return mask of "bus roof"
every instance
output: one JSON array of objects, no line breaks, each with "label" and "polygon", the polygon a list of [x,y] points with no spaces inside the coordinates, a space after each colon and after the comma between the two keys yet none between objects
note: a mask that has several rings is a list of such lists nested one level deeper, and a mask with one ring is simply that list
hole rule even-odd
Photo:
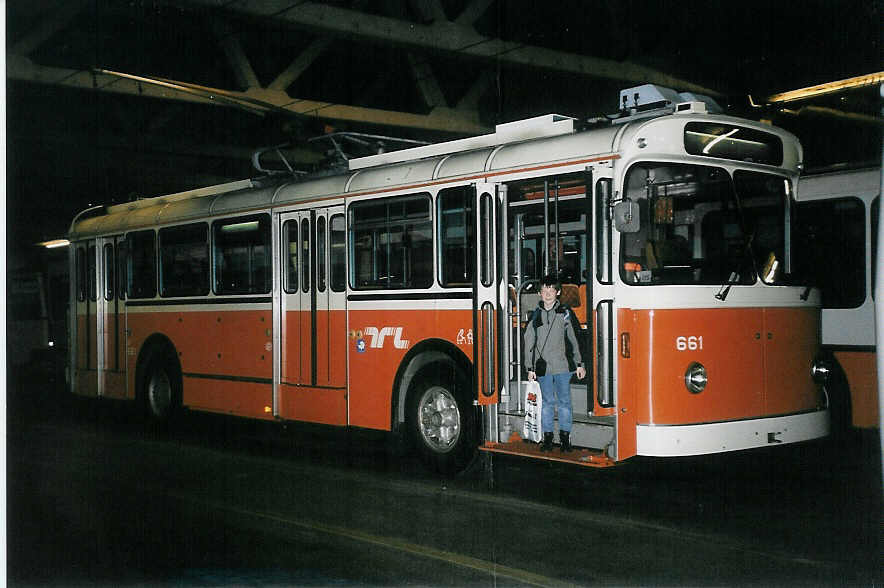
[{"label": "bus roof", "polygon": [[331,198],[410,189],[425,190],[435,184],[476,181],[529,166],[536,169],[618,158],[621,140],[626,141],[638,129],[676,119],[720,121],[759,128],[794,139],[788,132],[752,121],[691,111],[597,127],[578,132],[575,128],[575,119],[553,114],[496,126],[496,133],[350,160],[350,170],[338,174],[304,178],[298,180],[284,179],[244,180],[107,207],[98,207],[80,213],[71,224],[69,238],[74,239],[91,235],[114,234],[145,227],[191,221],[197,219]]}]

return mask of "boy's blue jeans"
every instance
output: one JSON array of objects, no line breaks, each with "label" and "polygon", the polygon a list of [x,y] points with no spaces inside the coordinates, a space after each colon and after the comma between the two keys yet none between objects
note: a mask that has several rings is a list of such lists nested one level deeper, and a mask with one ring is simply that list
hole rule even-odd
[{"label": "boy's blue jeans", "polygon": [[541,388],[542,396],[541,425],[543,433],[552,433],[554,429],[555,408],[558,406],[559,432],[570,432],[572,427],[572,412],[570,388],[571,373],[565,372],[563,373],[541,376],[537,378]]}]

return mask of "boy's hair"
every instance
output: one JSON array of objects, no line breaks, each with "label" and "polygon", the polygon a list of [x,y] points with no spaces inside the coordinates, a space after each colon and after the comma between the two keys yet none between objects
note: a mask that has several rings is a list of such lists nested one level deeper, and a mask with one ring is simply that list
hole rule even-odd
[{"label": "boy's hair", "polygon": [[562,289],[561,282],[558,277],[552,274],[548,274],[543,277],[541,282],[541,286],[550,286],[554,287],[557,291],[561,292]]}]

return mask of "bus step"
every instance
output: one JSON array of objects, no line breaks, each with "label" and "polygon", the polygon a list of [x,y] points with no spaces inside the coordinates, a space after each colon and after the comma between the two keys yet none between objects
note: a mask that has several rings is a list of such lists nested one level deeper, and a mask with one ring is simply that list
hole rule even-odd
[{"label": "bus step", "polygon": [[540,444],[524,440],[514,432],[508,442],[487,442],[479,447],[480,451],[519,456],[550,461],[561,462],[590,467],[610,467],[616,463],[606,455],[603,450],[575,447],[570,453],[562,453],[557,445],[551,452],[541,452]]}]

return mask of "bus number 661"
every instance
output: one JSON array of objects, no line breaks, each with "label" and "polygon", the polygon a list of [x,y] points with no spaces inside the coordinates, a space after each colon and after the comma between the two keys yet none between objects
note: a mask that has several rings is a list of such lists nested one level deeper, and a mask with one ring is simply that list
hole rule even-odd
[{"label": "bus number 661", "polygon": [[676,339],[676,349],[679,351],[691,350],[691,351],[703,349],[703,336],[678,336]]}]

